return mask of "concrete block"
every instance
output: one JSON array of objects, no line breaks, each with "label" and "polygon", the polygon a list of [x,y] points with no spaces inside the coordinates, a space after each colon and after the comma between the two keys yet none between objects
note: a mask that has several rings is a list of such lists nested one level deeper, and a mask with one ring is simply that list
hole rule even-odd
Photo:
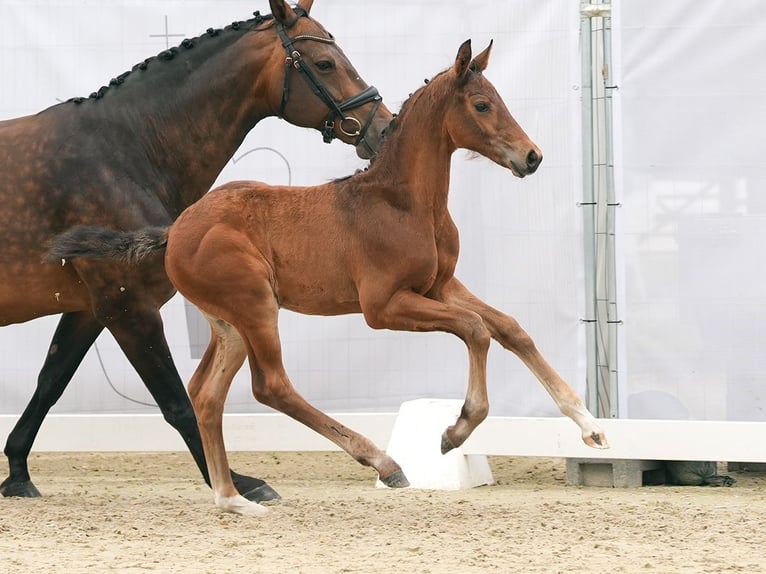
[{"label": "concrete block", "polygon": [[629,487],[638,487],[648,484],[664,484],[664,467],[661,461],[610,459],[597,459],[567,458],[566,479],[568,485],[624,488]]},{"label": "concrete block", "polygon": [[727,462],[727,470],[730,472],[740,471],[741,472],[766,472],[766,463],[750,462],[749,463],[743,462]]},{"label": "concrete block", "polygon": [[[394,425],[386,452],[399,463],[408,479],[412,489],[457,490],[492,484],[494,481],[487,457],[483,455],[465,455],[461,448],[456,448],[444,455],[441,454],[441,435],[448,426],[454,423],[460,413],[463,401],[457,400],[423,398],[402,403]],[[378,479],[377,487],[385,487]]]}]

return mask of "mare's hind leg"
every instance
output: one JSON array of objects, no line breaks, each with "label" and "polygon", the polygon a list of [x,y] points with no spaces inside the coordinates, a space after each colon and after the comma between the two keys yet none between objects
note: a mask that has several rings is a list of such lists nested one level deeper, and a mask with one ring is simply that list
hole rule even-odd
[{"label": "mare's hind leg", "polygon": [[204,314],[211,327],[211,340],[188,386],[189,393],[197,417],[216,505],[223,510],[240,514],[263,515],[268,511],[266,507],[248,500],[239,494],[231,478],[223,436],[222,422],[225,400],[234,377],[241,367],[247,355],[244,343],[236,330],[230,324],[209,315]]},{"label": "mare's hind leg", "polygon": [[45,417],[50,409],[59,399],[88,350],[104,327],[89,312],[63,313],[51,342],[46,359],[38,377],[36,389],[30,401],[8,437],[4,451],[9,463],[9,475],[0,485],[0,492],[3,496],[34,497],[41,495],[30,479],[27,460],[35,439]]},{"label": "mare's hind leg", "polygon": [[[185,442],[207,484],[210,484],[205,457],[197,421],[189,398],[173,362],[164,334],[160,312],[149,302],[123,300],[114,302],[114,307],[100,309],[99,314],[130,362],[136,370],[159,407],[166,421],[177,430]],[[238,490],[250,500],[265,501],[279,499],[279,495],[263,481],[257,478],[233,474]]]},{"label": "mare's hind leg", "polygon": [[[608,444],[604,433],[581,399],[543,357],[528,334],[523,330],[515,319],[489,306],[474,295],[457,278],[453,278],[442,288],[441,295],[445,301],[473,311],[481,317],[491,334],[502,346],[516,354],[535,375],[551,396],[562,413],[570,418],[581,428],[583,441],[589,446],[596,448],[608,448]],[[461,436],[455,434],[455,427],[450,427],[445,434],[450,437],[451,446],[458,446],[462,443]],[[450,445],[445,445],[448,451]]]}]

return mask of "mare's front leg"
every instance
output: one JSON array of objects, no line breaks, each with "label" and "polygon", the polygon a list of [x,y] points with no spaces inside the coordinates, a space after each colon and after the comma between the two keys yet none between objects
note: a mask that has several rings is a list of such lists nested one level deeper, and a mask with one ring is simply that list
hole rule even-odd
[{"label": "mare's front leg", "polygon": [[479,315],[475,312],[449,302],[437,301],[420,295],[410,290],[399,291],[389,298],[381,297],[382,303],[374,297],[374,292],[367,297],[362,296],[361,303],[366,321],[372,328],[411,331],[442,331],[451,333],[463,340],[467,347],[469,358],[469,372],[467,393],[460,415],[455,424],[449,427],[442,436],[441,450],[443,454],[461,445],[487,416],[489,407],[486,384],[486,368],[490,334]]},{"label": "mare's front leg", "polygon": [[589,446],[596,448],[608,448],[608,443],[603,431],[577,394],[550,365],[539,352],[530,336],[523,330],[515,319],[491,307],[472,294],[460,281],[453,277],[442,288],[441,297],[445,301],[472,311],[480,316],[494,338],[505,348],[517,355],[534,374],[551,396],[562,413],[570,418],[581,428],[583,441]]},{"label": "mare's front leg", "polygon": [[243,364],[246,357],[246,349],[241,337],[231,325],[210,315],[204,314],[211,327],[211,338],[208,346],[188,385],[189,393],[197,418],[216,505],[224,511],[260,516],[268,512],[267,508],[242,496],[237,490],[231,476],[223,436],[223,414],[226,397],[234,377]]},{"label": "mare's front leg", "polygon": [[45,417],[51,408],[59,399],[85,355],[103,328],[90,312],[63,313],[54,334],[43,366],[38,376],[37,387],[30,401],[8,437],[4,452],[8,459],[9,467],[9,475],[0,485],[0,492],[4,496],[27,497],[39,497],[40,493],[30,479],[27,460],[33,444]]}]

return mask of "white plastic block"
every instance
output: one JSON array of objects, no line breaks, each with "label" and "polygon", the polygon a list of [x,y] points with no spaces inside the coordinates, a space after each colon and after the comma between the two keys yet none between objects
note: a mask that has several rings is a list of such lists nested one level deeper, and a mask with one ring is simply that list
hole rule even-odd
[{"label": "white plastic block", "polygon": [[[459,400],[437,399],[423,398],[402,403],[393,427],[387,450],[388,454],[398,462],[409,481],[412,489],[457,490],[493,484],[494,480],[486,455],[466,455],[459,446],[446,454],[441,454],[441,439],[443,431],[455,422],[461,411],[463,402]],[[383,483],[378,479],[377,486],[384,487]]]}]

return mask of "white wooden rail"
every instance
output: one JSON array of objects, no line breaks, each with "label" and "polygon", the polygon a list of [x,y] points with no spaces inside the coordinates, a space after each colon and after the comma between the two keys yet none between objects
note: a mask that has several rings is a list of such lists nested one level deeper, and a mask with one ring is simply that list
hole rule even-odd
[{"label": "white wooden rail", "polygon": [[[631,420],[601,420],[611,446],[607,451],[588,448],[580,440],[580,431],[572,421],[565,418],[490,417],[480,425],[463,447],[463,454],[544,457],[654,460],[703,460],[747,462],[766,462],[766,422]],[[56,451],[134,451],[185,451],[185,445],[178,435],[158,414],[100,414],[74,415],[52,414],[47,417],[34,445],[37,452]],[[338,450],[336,446],[304,426],[281,414],[228,414],[224,419],[226,441],[230,451],[325,451]],[[344,424],[366,435],[382,448],[386,448],[397,413],[334,413],[334,417]],[[0,415],[0,440],[7,436],[18,418],[14,415]]]}]

